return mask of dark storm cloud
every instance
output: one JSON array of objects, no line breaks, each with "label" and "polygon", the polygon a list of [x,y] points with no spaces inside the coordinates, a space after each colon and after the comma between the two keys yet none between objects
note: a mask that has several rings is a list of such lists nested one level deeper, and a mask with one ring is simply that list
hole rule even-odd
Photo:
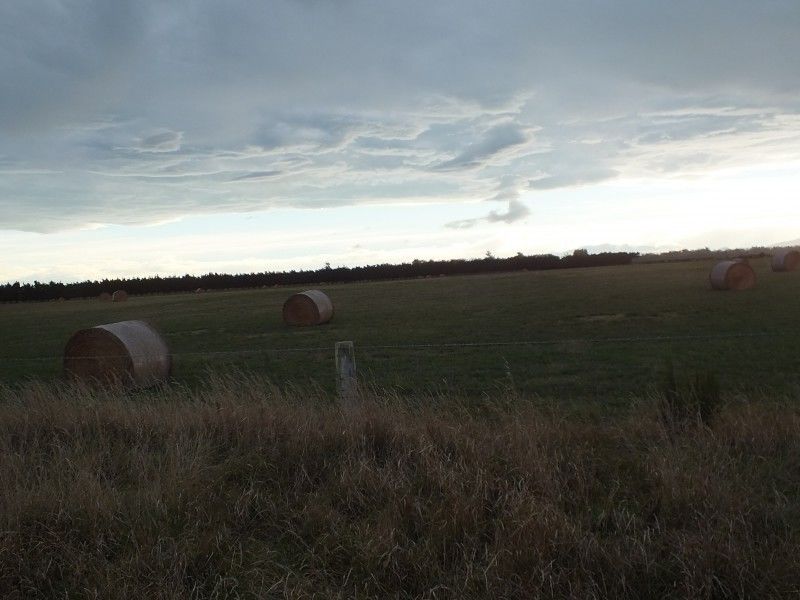
[{"label": "dark storm cloud", "polygon": [[469,229],[482,222],[491,223],[513,223],[524,220],[530,213],[530,209],[519,199],[522,183],[518,178],[511,176],[504,176],[500,181],[493,196],[488,199],[489,202],[507,202],[507,207],[505,211],[492,210],[484,217],[454,221],[445,224],[446,227],[453,229]]},{"label": "dark storm cloud", "polygon": [[[208,0],[51,0],[47,2],[5,2],[0,9],[0,228],[51,231],[97,222],[144,223],[195,212],[256,210],[279,206],[337,206],[369,202],[459,198],[472,201],[490,197],[506,177],[514,177],[517,189],[540,191],[630,175],[636,177],[800,155],[800,69],[795,68],[800,49],[800,5],[795,1],[706,0],[577,2],[445,0],[441,2],[346,0],[340,2],[231,0],[224,3]],[[510,222],[524,218],[524,203],[507,196],[508,210],[487,215],[486,222]]]},{"label": "dark storm cloud", "polygon": [[538,190],[544,190],[553,189],[570,186],[594,183],[610,179],[618,175],[618,172],[611,169],[583,170],[578,169],[569,173],[545,176],[530,182],[530,188]]},{"label": "dark storm cloud", "polygon": [[445,226],[452,229],[466,229],[471,228],[482,222],[494,223],[501,222],[510,224],[525,219],[530,213],[530,209],[521,202],[513,199],[508,202],[507,209],[503,212],[493,210],[485,217],[449,222]]},{"label": "dark storm cloud", "polygon": [[277,170],[270,171],[257,171],[237,176],[231,179],[231,181],[243,181],[262,180],[272,178],[277,176],[281,174],[281,171]]},{"label": "dark storm cloud", "polygon": [[118,93],[126,87],[126,71],[139,68],[136,58],[141,55],[147,12],[146,3],[130,0],[107,2],[103,0],[76,1],[55,1],[48,2],[7,2],[0,6],[0,77],[3,82],[3,92],[0,96],[0,126],[4,132],[24,133],[44,129],[75,120],[89,120],[110,104],[115,104],[120,100]]},{"label": "dark storm cloud", "polygon": [[140,148],[145,151],[156,152],[173,152],[180,149],[182,137],[182,132],[166,131],[148,136],[141,141]]},{"label": "dark storm cloud", "polygon": [[460,153],[452,159],[435,166],[433,170],[446,171],[455,171],[465,169],[473,169],[482,166],[488,161],[514,147],[519,146],[528,141],[528,137],[521,127],[513,123],[507,123],[494,127],[485,133],[481,139],[471,143]]},{"label": "dark storm cloud", "polygon": [[489,222],[496,222],[513,223],[525,218],[530,214],[530,210],[522,203],[516,200],[510,200],[506,212],[491,211],[485,219]]}]

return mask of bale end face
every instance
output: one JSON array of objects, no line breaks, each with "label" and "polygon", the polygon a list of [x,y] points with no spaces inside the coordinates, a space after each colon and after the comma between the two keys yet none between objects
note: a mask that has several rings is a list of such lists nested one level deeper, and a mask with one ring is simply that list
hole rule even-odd
[{"label": "bale end face", "polygon": [[749,263],[740,261],[724,261],[717,264],[712,270],[710,276],[710,280],[712,288],[718,290],[729,290],[740,291],[755,288],[756,280],[756,275]]},{"label": "bale end face", "polygon": [[774,272],[783,272],[794,271],[800,268],[800,251],[796,250],[784,250],[773,255],[771,266]]},{"label": "bale end face", "polygon": [[133,362],[125,346],[118,338],[108,331],[98,327],[78,331],[69,339],[64,352],[63,368],[67,377],[74,380],[81,380],[106,384],[117,384],[130,385],[133,381]]},{"label": "bale end face", "polygon": [[286,324],[292,326],[311,326],[329,322],[333,315],[333,305],[329,297],[319,290],[309,290],[304,292],[292,295],[283,305],[283,319]]}]

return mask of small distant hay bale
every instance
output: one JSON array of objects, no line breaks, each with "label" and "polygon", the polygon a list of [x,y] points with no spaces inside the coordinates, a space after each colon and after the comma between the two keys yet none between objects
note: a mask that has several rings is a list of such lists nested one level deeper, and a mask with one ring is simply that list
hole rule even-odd
[{"label": "small distant hay bale", "polygon": [[197,288],[195,291],[196,294],[200,294],[205,292],[206,291],[202,288]]},{"label": "small distant hay bale", "polygon": [[110,293],[106,292],[102,292],[98,297],[99,300],[104,302],[108,302],[112,301],[112,296]]},{"label": "small distant hay bale", "polygon": [[62,296],[61,296],[56,300],[59,302],[65,302],[66,300],[66,298]]},{"label": "small distant hay bale", "polygon": [[98,326],[77,331],[68,341],[64,352],[63,369],[68,378],[96,383],[116,383],[131,387],[147,387],[166,380],[171,372],[171,358],[167,344],[160,334],[150,325],[144,321],[132,320]]},{"label": "small distant hay bale", "polygon": [[771,266],[774,272],[785,272],[797,270],[800,266],[800,251],[793,249],[785,249],[775,253],[772,258]]},{"label": "small distant hay bale", "polygon": [[747,261],[737,260],[728,260],[721,262],[714,266],[710,274],[710,282],[713,289],[720,290],[746,290],[755,287],[756,281],[756,276],[754,271]]},{"label": "small distant hay bale", "polygon": [[283,305],[283,319],[286,324],[294,326],[306,326],[325,324],[333,317],[334,309],[332,301],[324,292],[317,290],[308,290],[289,297]]},{"label": "small distant hay bale", "polygon": [[128,293],[124,290],[118,290],[113,293],[112,298],[112,302],[126,302],[128,299]]}]

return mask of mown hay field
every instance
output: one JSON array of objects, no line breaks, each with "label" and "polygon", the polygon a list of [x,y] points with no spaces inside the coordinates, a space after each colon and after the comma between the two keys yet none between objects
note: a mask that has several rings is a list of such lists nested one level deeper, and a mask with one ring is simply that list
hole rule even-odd
[{"label": "mown hay field", "polygon": [[[797,389],[800,351],[799,273],[772,273],[767,259],[752,261],[759,280],[756,289],[742,292],[712,292],[708,280],[711,262],[661,264],[390,281],[320,286],[335,303],[335,317],[328,325],[293,329],[282,323],[281,308],[288,295],[303,288],[281,288],[137,297],[119,305],[94,300],[0,305],[0,380],[11,383],[32,379],[51,381],[61,376],[61,357],[66,340],[76,329],[128,319],[147,319],[164,334],[174,354],[174,378],[191,386],[207,372],[228,368],[258,373],[280,386],[318,386],[330,392],[334,389],[333,347],[336,340],[354,340],[361,381],[408,394],[430,391],[454,391],[467,396],[479,396],[500,389],[526,395],[621,402],[645,394],[668,358],[681,370],[711,370],[717,374],[725,391],[792,392]],[[545,342],[531,345],[465,346],[457,345],[525,341]],[[432,347],[401,347],[416,344]]]}]

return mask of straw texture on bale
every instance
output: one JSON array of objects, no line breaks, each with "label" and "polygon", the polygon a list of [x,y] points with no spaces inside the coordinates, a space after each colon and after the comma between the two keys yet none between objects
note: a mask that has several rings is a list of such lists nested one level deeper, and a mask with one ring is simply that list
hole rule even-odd
[{"label": "straw texture on bale", "polygon": [[748,262],[744,261],[728,260],[730,261],[723,261],[714,266],[710,275],[710,282],[713,289],[722,290],[745,290],[753,288],[756,283],[756,276],[754,271]]},{"label": "straw texture on bale", "polygon": [[793,271],[800,268],[800,251],[793,249],[787,249],[774,253],[772,260],[772,271],[779,272]]},{"label": "straw texture on bale", "polygon": [[283,319],[286,324],[296,326],[309,326],[327,323],[333,317],[334,309],[333,304],[326,294],[318,290],[309,290],[290,296],[283,305]]},{"label": "straw texture on bale", "polygon": [[124,302],[128,300],[128,295],[126,291],[122,290],[118,290],[114,292],[112,298],[112,302]]},{"label": "straw texture on bale", "polygon": [[76,332],[69,340],[65,348],[63,365],[65,373],[68,377],[92,382],[117,383],[133,387],[146,387],[165,380],[169,377],[171,370],[171,358],[167,344],[160,334],[145,321],[132,320],[98,326]]},{"label": "straw texture on bale", "polygon": [[112,295],[107,292],[102,292],[98,297],[99,301],[110,302],[112,299]]}]

